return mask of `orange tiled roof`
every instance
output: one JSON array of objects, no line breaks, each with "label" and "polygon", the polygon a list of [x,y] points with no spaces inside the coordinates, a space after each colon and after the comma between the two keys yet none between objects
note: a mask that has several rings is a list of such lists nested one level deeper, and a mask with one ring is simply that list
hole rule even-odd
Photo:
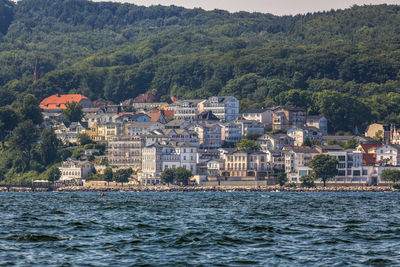
[{"label": "orange tiled roof", "polygon": [[156,122],[160,119],[161,113],[161,111],[157,110],[153,110],[149,112],[146,114],[150,117],[150,121],[152,122]]},{"label": "orange tiled roof", "polygon": [[376,161],[376,154],[363,154],[363,165],[374,165]]},{"label": "orange tiled roof", "polygon": [[383,145],[379,144],[360,144],[361,147],[364,153],[371,153],[369,152],[373,149],[374,150],[379,147]]},{"label": "orange tiled roof", "polygon": [[82,95],[76,94],[72,95],[53,95],[44,99],[40,104],[40,108],[45,110],[58,109],[66,109],[66,108],[65,104],[69,102],[79,102],[84,99],[88,99],[87,97]]}]

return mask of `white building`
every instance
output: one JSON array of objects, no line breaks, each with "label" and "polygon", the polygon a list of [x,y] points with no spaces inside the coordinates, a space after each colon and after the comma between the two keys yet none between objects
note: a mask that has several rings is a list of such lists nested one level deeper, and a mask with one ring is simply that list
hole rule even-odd
[{"label": "white building", "polygon": [[385,145],[381,146],[376,149],[376,161],[379,165],[400,166],[400,145],[393,144],[391,145]]},{"label": "white building", "polygon": [[297,146],[302,146],[307,137],[311,140],[310,141],[316,140],[317,141],[322,142],[322,133],[320,129],[313,127],[308,126],[302,127],[297,126],[291,128],[287,130],[287,135],[292,138],[294,139],[294,145]]},{"label": "white building", "polygon": [[320,129],[323,135],[327,135],[328,131],[328,123],[327,119],[323,116],[308,116],[307,118],[306,125]]},{"label": "white building", "polygon": [[93,170],[93,166],[90,162],[86,161],[82,162],[83,161],[74,160],[70,158],[67,161],[63,162],[61,167],[59,167],[61,174],[60,180],[63,181],[74,181],[79,184],[81,184],[83,179],[85,179]]},{"label": "white building", "polygon": [[239,117],[239,101],[235,97],[231,96],[214,96],[198,104],[199,112],[208,111],[212,111],[212,113],[222,121],[227,121],[227,122],[235,120]]},{"label": "white building", "polygon": [[189,144],[181,143],[177,146],[154,144],[150,146],[143,148],[142,155],[142,172],[139,177],[139,182],[142,184],[150,184],[155,185],[161,183],[160,174],[166,169],[173,169],[181,167],[185,168],[191,171],[194,175],[197,174],[197,158],[198,148]]},{"label": "white building", "polygon": [[274,113],[272,109],[267,109],[261,108],[263,109],[251,109],[247,110],[242,114],[242,118],[246,120],[250,120],[257,121],[263,124],[272,124],[272,120],[273,114]]},{"label": "white building", "polygon": [[224,123],[219,123],[219,124],[221,127],[221,140],[227,143],[235,143],[239,141],[239,140],[243,138],[242,131],[242,126],[233,122],[228,122]]},{"label": "white building", "polygon": [[158,122],[136,122],[134,123],[129,123],[125,124],[125,134],[126,136],[143,135],[148,134],[153,131],[156,130],[162,130],[166,127],[164,125]]},{"label": "white building", "polygon": [[200,103],[206,101],[204,100],[181,100],[179,101],[174,103],[168,106],[168,110],[173,110],[174,112],[174,119],[183,120],[194,120],[196,116],[200,113],[199,109],[199,105]]},{"label": "white building", "polygon": [[261,146],[261,150],[263,151],[274,150],[281,150],[286,146],[294,146],[294,139],[285,134],[263,134],[263,135],[259,137],[256,141]]}]

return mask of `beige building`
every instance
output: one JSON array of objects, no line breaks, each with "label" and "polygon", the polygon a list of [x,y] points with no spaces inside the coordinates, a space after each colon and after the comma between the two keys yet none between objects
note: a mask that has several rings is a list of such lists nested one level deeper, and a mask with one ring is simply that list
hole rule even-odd
[{"label": "beige building", "polygon": [[381,138],[384,144],[388,144],[390,143],[391,135],[391,129],[390,125],[387,125],[374,123],[374,124],[369,125],[365,133],[365,136],[369,137],[374,138],[378,137]]},{"label": "beige building", "polygon": [[112,166],[116,166],[120,168],[128,168],[130,167],[135,170],[140,170],[142,167],[142,149],[144,146],[144,138],[140,136],[128,136],[124,137],[115,137],[111,138],[108,142],[107,153],[109,164]]},{"label": "beige building", "polygon": [[207,148],[211,149],[216,148],[220,148],[222,145],[221,130],[221,126],[216,123],[215,124],[209,123],[201,122],[193,125],[191,128],[195,133],[196,131],[199,141],[200,147],[203,148]]},{"label": "beige building", "polygon": [[305,109],[296,107],[275,107],[272,119],[273,129],[276,130],[284,130],[291,126],[303,126],[306,124],[306,120],[307,114]]},{"label": "beige building", "polygon": [[262,152],[254,151],[234,151],[222,155],[222,159],[224,160],[224,170],[221,171],[221,176],[228,178],[229,177],[252,177],[255,179],[262,179],[267,177],[269,172],[271,169],[267,161],[267,154]]},{"label": "beige building", "polygon": [[74,160],[70,158],[66,161],[62,163],[62,165],[59,169],[61,173],[60,181],[74,181],[79,184],[81,184],[83,179],[85,179],[93,170],[93,166],[90,162],[86,161],[82,162],[83,161]]}]

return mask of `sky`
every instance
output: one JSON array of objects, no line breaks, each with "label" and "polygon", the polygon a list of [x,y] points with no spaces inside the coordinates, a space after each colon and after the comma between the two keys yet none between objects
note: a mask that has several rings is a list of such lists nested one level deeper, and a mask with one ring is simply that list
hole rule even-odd
[{"label": "sky", "polygon": [[[160,4],[168,6],[173,5],[191,8],[200,7],[207,10],[220,9],[227,10],[231,12],[243,11],[269,13],[277,15],[291,15],[335,9],[342,9],[351,7],[353,5],[378,4],[400,4],[400,0],[105,0],[107,1],[132,3],[138,5],[143,5],[147,6]],[[94,0],[97,1],[106,1],[104,0]]]}]

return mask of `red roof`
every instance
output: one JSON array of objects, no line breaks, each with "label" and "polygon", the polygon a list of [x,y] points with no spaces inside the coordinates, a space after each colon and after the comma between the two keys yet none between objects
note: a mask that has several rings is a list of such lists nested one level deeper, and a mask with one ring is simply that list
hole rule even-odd
[{"label": "red roof", "polygon": [[135,98],[133,102],[136,103],[152,103],[158,101],[158,100],[157,96],[156,96],[152,94],[140,94],[139,96]]},{"label": "red roof", "polygon": [[164,110],[163,112],[165,117],[166,117],[170,118],[174,116],[174,111],[172,110]]},{"label": "red roof", "polygon": [[40,104],[40,108],[45,110],[62,109],[66,109],[66,108],[65,104],[69,102],[76,102],[80,103],[83,99],[89,99],[85,96],[77,94],[73,95],[53,95],[44,99]]},{"label": "red roof", "polygon": [[376,161],[376,154],[363,154],[363,165],[374,165]]},{"label": "red roof", "polygon": [[146,114],[150,117],[150,121],[153,122],[157,122],[160,118],[162,114],[161,111],[157,110],[153,110],[149,112]]},{"label": "red roof", "polygon": [[372,149],[374,150],[379,147],[383,145],[380,144],[360,144],[363,153],[370,153],[368,152]]}]

